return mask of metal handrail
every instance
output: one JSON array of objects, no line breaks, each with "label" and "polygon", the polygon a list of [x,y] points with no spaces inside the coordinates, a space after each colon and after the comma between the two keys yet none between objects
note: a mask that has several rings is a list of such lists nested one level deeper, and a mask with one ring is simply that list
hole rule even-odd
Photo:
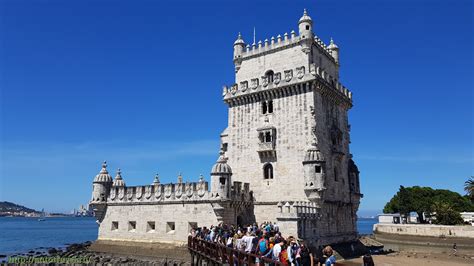
[{"label": "metal handrail", "polygon": [[[279,266],[280,265],[286,265],[282,263],[260,255],[244,252],[236,249],[230,248],[222,244],[218,243],[211,242],[200,238],[189,236],[188,239],[188,248],[190,252],[193,252],[205,257],[207,259],[221,264],[238,265],[259,265],[270,264]],[[256,263],[257,259],[259,263]]]}]

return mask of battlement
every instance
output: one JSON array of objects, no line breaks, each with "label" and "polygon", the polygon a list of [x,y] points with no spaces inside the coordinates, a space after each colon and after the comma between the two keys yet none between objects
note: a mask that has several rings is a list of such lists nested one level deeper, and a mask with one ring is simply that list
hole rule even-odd
[{"label": "battlement", "polygon": [[319,208],[315,202],[310,202],[294,201],[296,202],[278,202],[277,206],[279,210],[276,217],[280,220],[290,219],[309,218],[320,218],[320,206]]},{"label": "battlement", "polygon": [[[250,58],[257,57],[264,54],[274,52],[295,46],[300,44],[301,41],[305,41],[305,39],[300,36],[293,30],[292,30],[289,35],[286,31],[283,35],[278,34],[276,38],[273,35],[270,39],[265,39],[264,41],[260,40],[258,42],[251,44],[246,44],[244,49],[239,59],[245,60]],[[334,56],[333,57],[332,52],[324,42],[317,36],[314,36],[312,44],[319,48],[329,59],[336,63]]]},{"label": "battlement", "polygon": [[208,182],[202,181],[197,182],[191,182],[172,184],[174,183],[164,184],[158,184],[142,186],[120,187],[112,187],[107,200],[109,202],[159,202],[164,201],[168,202],[177,201],[188,201],[209,200]]},{"label": "battlement", "polygon": [[231,195],[230,199],[233,201],[249,202],[253,201],[253,194],[251,190],[250,192],[250,184],[248,183],[244,183],[236,181],[234,181],[231,190]]},{"label": "battlement", "polygon": [[[151,202],[196,201],[205,201],[212,200],[213,196],[209,190],[208,182],[202,181],[194,182],[161,184],[145,185],[147,186],[113,187],[111,188],[107,202],[117,203],[118,202],[131,202],[135,203],[140,202]],[[235,181],[232,187],[229,200],[236,201],[251,201],[253,197],[249,184]]]}]

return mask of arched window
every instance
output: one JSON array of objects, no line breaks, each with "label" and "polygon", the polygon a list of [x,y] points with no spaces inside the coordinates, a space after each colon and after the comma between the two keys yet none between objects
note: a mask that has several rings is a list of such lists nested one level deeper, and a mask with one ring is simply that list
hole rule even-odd
[{"label": "arched window", "polygon": [[273,166],[269,163],[265,165],[263,169],[264,173],[264,179],[273,179]]},{"label": "arched window", "polygon": [[270,102],[269,100],[267,104],[268,112],[269,113],[273,113],[273,103],[271,99]]},{"label": "arched window", "polygon": [[266,72],[265,75],[267,78],[269,84],[273,83],[274,79],[274,72],[271,70],[270,70]]}]

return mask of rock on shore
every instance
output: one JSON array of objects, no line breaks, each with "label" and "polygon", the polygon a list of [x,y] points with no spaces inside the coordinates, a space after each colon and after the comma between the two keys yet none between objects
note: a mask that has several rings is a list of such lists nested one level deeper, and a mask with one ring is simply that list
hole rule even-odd
[{"label": "rock on shore", "polygon": [[133,265],[137,264],[158,265],[190,265],[190,263],[176,259],[151,257],[142,257],[127,255],[112,254],[90,251],[88,249],[92,243],[88,241],[89,242],[82,243],[70,244],[64,249],[50,248],[46,251],[30,251],[26,253],[15,254],[10,256],[1,255],[0,263],[4,263],[8,261],[8,257],[17,258],[17,257],[30,258],[43,258],[50,257],[73,258],[81,258],[86,260],[92,265],[105,263],[109,264],[128,264]]}]

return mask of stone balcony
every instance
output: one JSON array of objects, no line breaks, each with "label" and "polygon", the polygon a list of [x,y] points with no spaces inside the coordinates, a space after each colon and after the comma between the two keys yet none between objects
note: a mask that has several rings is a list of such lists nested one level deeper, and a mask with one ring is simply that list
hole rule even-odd
[{"label": "stone balcony", "polygon": [[257,151],[261,157],[275,157],[276,155],[275,144],[272,140],[272,142],[263,142],[259,143],[258,149]]},{"label": "stone balcony", "polygon": [[275,143],[271,142],[262,142],[264,143],[259,143],[258,152],[265,152],[274,151],[275,149]]}]

